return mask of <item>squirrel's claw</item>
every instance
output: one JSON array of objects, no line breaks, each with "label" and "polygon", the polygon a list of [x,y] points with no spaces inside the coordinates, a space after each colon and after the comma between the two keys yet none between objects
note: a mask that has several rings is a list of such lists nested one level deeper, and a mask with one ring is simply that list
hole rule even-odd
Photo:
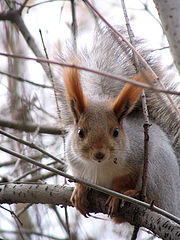
[{"label": "squirrel's claw", "polygon": [[109,205],[108,210],[108,216],[113,217],[113,216],[118,210],[120,205],[120,201],[121,201],[119,198],[115,197],[109,196],[106,202],[106,205]]}]

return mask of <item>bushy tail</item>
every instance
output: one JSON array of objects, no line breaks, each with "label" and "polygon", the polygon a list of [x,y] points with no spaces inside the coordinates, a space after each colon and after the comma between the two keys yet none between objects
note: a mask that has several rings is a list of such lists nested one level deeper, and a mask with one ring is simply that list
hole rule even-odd
[{"label": "bushy tail", "polygon": [[[180,161],[180,116],[175,110],[171,103],[165,94],[160,94],[162,98],[158,100],[158,95],[152,92],[151,93],[147,93],[147,101],[150,117],[152,117],[158,125],[160,125],[167,134],[170,139],[177,154]],[[161,80],[166,89],[177,91],[177,84],[173,84],[171,80],[170,76],[166,76],[161,79]],[[176,95],[170,95],[173,101],[179,110],[180,110],[180,96]],[[164,102],[165,104],[162,103]]]}]

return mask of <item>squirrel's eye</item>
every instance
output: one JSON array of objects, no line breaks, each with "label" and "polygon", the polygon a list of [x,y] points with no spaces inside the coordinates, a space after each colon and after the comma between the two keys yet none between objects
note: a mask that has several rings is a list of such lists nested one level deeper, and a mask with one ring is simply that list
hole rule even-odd
[{"label": "squirrel's eye", "polygon": [[118,137],[119,133],[119,132],[118,128],[115,128],[113,133],[113,137],[116,137],[114,138]]},{"label": "squirrel's eye", "polygon": [[78,132],[80,138],[83,139],[85,136],[84,131],[81,129],[79,129]]}]

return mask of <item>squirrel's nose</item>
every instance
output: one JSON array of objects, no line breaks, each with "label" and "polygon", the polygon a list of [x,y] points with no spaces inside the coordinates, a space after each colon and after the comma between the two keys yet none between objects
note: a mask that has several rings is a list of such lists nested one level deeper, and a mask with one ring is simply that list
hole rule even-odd
[{"label": "squirrel's nose", "polygon": [[95,155],[95,158],[98,160],[102,160],[104,158],[105,154],[101,152],[97,152]]}]

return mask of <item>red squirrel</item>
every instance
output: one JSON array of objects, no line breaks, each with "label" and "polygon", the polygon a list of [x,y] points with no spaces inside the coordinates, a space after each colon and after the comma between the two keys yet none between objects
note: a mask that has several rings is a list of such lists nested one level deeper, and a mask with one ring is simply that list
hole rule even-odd
[{"label": "red squirrel", "polygon": [[[139,99],[143,88],[127,83],[126,84],[110,78],[79,70],[75,68],[64,68],[63,73],[63,81],[60,86],[62,114],[62,120],[69,130],[65,140],[65,156],[68,165],[73,175],[95,184],[111,189],[129,196],[135,196],[141,189],[144,153],[143,116]],[[169,135],[170,141],[164,131],[170,129],[169,124],[173,123],[172,116],[167,116],[162,119],[162,115],[167,115],[167,111],[161,104],[155,93],[151,91],[146,91],[147,95],[147,103],[149,108],[151,128],[149,134],[149,163],[147,183],[147,197],[149,201],[154,201],[156,205],[180,217],[180,181],[178,161],[178,151],[180,144],[180,133],[175,135],[173,131]],[[81,65],[101,71],[105,71],[110,73],[132,79],[137,82],[146,83],[147,73],[143,68],[137,74],[133,62],[133,56],[129,48],[121,40],[116,38],[108,29],[100,29],[96,34],[92,50],[82,50],[76,57]],[[88,187],[82,184],[76,183],[74,191],[71,199],[74,206],[85,216],[88,214],[88,202],[87,197],[88,191]],[[163,76],[162,71],[157,59],[153,57],[151,51],[145,48],[142,40],[136,39],[135,41],[136,47],[157,74],[162,81],[168,82],[167,78]],[[119,199],[115,197],[110,197],[106,200],[109,205],[109,215],[112,216],[119,208]],[[180,100],[174,97],[178,107],[180,106]],[[174,119],[176,123],[176,130],[179,129],[179,122]],[[168,126],[162,129],[165,124],[165,120]],[[121,219],[115,221],[121,223]],[[125,30],[121,30],[126,35]]]}]

